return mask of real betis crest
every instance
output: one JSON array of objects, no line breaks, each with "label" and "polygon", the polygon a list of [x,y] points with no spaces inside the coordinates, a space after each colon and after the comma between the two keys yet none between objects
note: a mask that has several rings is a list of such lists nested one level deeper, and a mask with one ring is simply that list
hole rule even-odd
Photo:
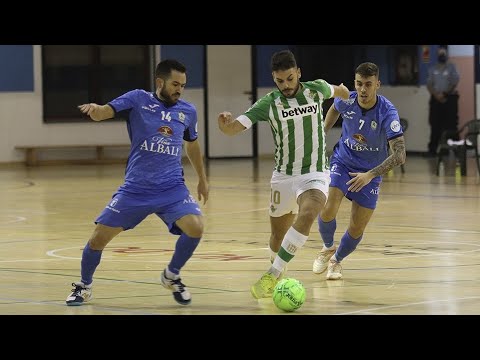
[{"label": "real betis crest", "polygon": [[310,89],[308,89],[306,93],[306,96],[312,99],[315,99],[316,92]]}]

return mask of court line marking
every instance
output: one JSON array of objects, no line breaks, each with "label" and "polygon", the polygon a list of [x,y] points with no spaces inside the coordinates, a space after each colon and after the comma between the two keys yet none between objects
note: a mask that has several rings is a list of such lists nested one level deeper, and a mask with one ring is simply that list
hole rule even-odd
[{"label": "court line marking", "polygon": [[418,302],[414,302],[397,305],[392,305],[384,306],[373,308],[366,308],[361,310],[357,310],[343,313],[338,313],[334,315],[349,315],[362,313],[366,313],[374,311],[379,311],[387,309],[402,308],[419,305],[439,303],[444,302],[448,303],[454,301],[469,300],[480,299],[480,296],[473,296],[471,297],[464,297],[447,299],[439,300],[434,300]]},{"label": "court line marking", "polygon": [[[401,240],[402,243],[408,242],[416,244],[444,244],[465,245],[475,247],[478,249],[461,251],[441,252],[423,250],[424,254],[417,254],[396,256],[380,257],[375,258],[371,257],[368,257],[364,259],[349,259],[349,261],[363,261],[386,260],[390,261],[400,259],[421,257],[436,256],[442,256],[463,255],[480,252],[480,244],[461,242],[452,242],[448,241],[440,242],[437,240],[428,241],[424,240],[419,241],[415,240]],[[81,260],[81,257],[76,257],[59,255],[57,252],[75,249],[81,249],[81,247],[75,246],[73,247],[63,248],[59,248],[47,251],[45,255],[68,260]],[[239,250],[210,250],[201,253],[212,253],[210,254],[238,251],[267,251],[269,247],[261,247],[259,248],[251,248]],[[112,261],[143,262],[146,260],[124,259],[117,259],[103,255],[101,260]],[[210,260],[204,259],[196,259],[192,258],[188,261],[199,262],[214,262],[219,260],[212,259]],[[251,262],[261,262],[265,260],[247,260],[242,260],[242,263]],[[142,256],[142,257],[149,256],[146,254],[130,254],[129,257]],[[148,260],[149,262],[160,263],[167,261],[168,260]],[[174,249],[159,255],[167,255],[170,257]],[[0,263],[7,262],[12,262],[17,260],[10,260],[4,261],[0,260]],[[400,248],[405,251],[413,251],[410,249]],[[309,261],[311,260],[297,260],[301,262]],[[156,253],[151,256],[160,256]],[[137,244],[143,242],[135,242]]]}]

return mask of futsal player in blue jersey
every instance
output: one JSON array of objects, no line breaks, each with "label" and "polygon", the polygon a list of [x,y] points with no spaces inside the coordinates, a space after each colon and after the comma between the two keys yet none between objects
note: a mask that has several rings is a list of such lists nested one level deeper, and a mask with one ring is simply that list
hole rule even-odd
[{"label": "futsal player in blue jersey", "polygon": [[203,234],[203,222],[200,207],[185,185],[184,175],[181,161],[183,143],[187,155],[199,178],[197,189],[199,199],[205,203],[208,199],[209,190],[200,147],[197,137],[197,115],[195,105],[180,99],[186,84],[186,69],[184,65],[175,60],[167,59],[157,65],[155,73],[156,91],[152,93],[138,89],[126,93],[104,105],[92,103],[80,105],[79,109],[96,122],[112,118],[120,111],[128,111],[127,129],[131,143],[131,148],[127,163],[124,184],[119,187],[96,220],[96,227],[83,251],[81,263],[81,281],[72,284],[74,288],[66,300],[66,305],[80,305],[92,299],[92,289],[93,275],[101,259],[102,251],[113,238],[123,231],[132,229],[151,214],[156,214],[168,227],[171,234],[179,235],[171,260],[160,276],[160,283],[173,292],[174,299],[181,305],[188,305],[191,301],[191,294],[181,280],[180,271],[193,254]]},{"label": "futsal player in blue jersey", "polygon": [[[318,256],[313,263],[313,272],[319,274],[328,269],[326,279],[331,280],[342,279],[341,261],[353,252],[362,239],[364,231],[376,207],[383,175],[395,167],[404,163],[406,158],[405,143],[398,113],[394,105],[385,97],[377,94],[380,84],[378,67],[373,63],[367,62],[359,65],[355,72],[355,89],[347,100],[336,98],[325,116],[325,130],[328,131],[335,123],[341,114],[343,120],[341,137],[334,148],[330,163],[330,183],[327,201],[318,218],[320,232],[324,245]],[[350,221],[347,231],[343,235],[337,248],[334,243],[334,236],[336,229],[336,216],[344,196],[352,202]],[[389,156],[388,145],[392,150]]]}]

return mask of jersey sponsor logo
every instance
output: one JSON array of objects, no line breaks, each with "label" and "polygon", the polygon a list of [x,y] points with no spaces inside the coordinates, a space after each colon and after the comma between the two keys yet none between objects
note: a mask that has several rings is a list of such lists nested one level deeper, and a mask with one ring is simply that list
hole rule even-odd
[{"label": "jersey sponsor logo", "polygon": [[315,103],[316,104],[309,104],[296,107],[287,109],[282,109],[280,113],[281,115],[282,120],[288,119],[297,116],[302,116],[315,115],[319,113],[319,104]]},{"label": "jersey sponsor logo", "polygon": [[353,115],[357,114],[353,111],[347,111],[341,115],[343,116],[341,117],[349,119],[353,119]]},{"label": "jersey sponsor logo", "polygon": [[151,141],[149,144],[147,140],[144,141],[140,147],[141,150],[174,156],[179,156],[181,147],[176,146],[172,145],[167,141],[163,139],[157,141],[155,136],[152,143]]},{"label": "jersey sponsor logo", "polygon": [[399,121],[397,120],[395,120],[391,122],[390,126],[391,130],[395,132],[399,132],[401,129],[401,125]]},{"label": "jersey sponsor logo", "polygon": [[166,126],[162,126],[156,130],[164,136],[169,137],[173,135],[173,131],[170,127]]},{"label": "jersey sponsor logo", "polygon": [[185,200],[184,198],[183,204],[191,203],[196,204],[196,201],[192,195],[189,195]]},{"label": "jersey sponsor logo", "polygon": [[340,176],[342,175],[338,172],[337,171],[337,164],[333,164],[331,167],[331,174],[337,175]]},{"label": "jersey sponsor logo", "polygon": [[112,200],[109,205],[106,206],[106,208],[116,213],[120,213],[120,211],[114,208],[118,201],[118,199],[116,198]]},{"label": "jersey sponsor logo", "polygon": [[[357,140],[353,142],[348,138],[343,141],[344,145],[352,150],[361,152],[365,151],[370,152],[378,152],[380,148],[376,147],[370,147],[366,144],[361,143],[357,142]],[[360,134],[356,134],[354,135],[358,135]]]},{"label": "jersey sponsor logo", "polygon": [[354,134],[353,137],[356,141],[362,144],[366,144],[367,142],[366,138],[361,134]]},{"label": "jersey sponsor logo", "polygon": [[355,101],[355,98],[350,98],[348,99],[342,99],[343,102],[348,105],[352,105]]},{"label": "jersey sponsor logo", "polygon": [[[155,108],[151,106],[153,105],[150,105],[150,107],[144,106],[142,106],[142,109],[147,110],[153,113],[154,113],[157,111],[153,109]],[[158,106],[160,105],[155,105]]]},{"label": "jersey sponsor logo", "polygon": [[378,187],[374,189],[372,189],[370,190],[370,194],[377,195],[379,194],[380,188]]}]

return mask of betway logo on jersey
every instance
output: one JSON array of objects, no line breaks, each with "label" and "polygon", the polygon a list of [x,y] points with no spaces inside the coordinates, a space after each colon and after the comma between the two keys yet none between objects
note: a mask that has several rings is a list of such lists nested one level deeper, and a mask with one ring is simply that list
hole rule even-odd
[{"label": "betway logo on jersey", "polygon": [[297,116],[302,116],[315,115],[319,113],[319,104],[315,103],[316,104],[309,104],[296,107],[287,109],[282,109],[280,113],[281,115],[281,119],[283,120],[291,118]]}]

